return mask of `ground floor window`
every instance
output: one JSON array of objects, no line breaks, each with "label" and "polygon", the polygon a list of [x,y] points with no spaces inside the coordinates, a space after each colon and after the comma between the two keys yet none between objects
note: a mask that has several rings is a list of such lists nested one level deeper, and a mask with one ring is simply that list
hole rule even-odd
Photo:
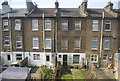
[{"label": "ground floor window", "polygon": [[98,55],[96,54],[94,54],[90,56],[91,63],[92,62],[98,62]]},{"label": "ground floor window", "polygon": [[103,55],[103,60],[107,60],[107,55]]},{"label": "ground floor window", "polygon": [[46,57],[46,61],[50,61],[50,58],[48,54]]},{"label": "ground floor window", "polygon": [[79,57],[81,56],[77,55],[73,55],[73,64],[79,64]]},{"label": "ground floor window", "polygon": [[40,54],[34,54],[33,57],[34,60],[40,60]]},{"label": "ground floor window", "polygon": [[16,60],[22,60],[22,54],[16,54]]}]

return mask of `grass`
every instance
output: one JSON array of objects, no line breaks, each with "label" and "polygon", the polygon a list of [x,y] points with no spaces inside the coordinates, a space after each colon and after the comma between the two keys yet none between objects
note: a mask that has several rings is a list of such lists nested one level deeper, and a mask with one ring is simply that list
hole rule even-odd
[{"label": "grass", "polygon": [[83,72],[86,70],[81,70],[83,69],[76,71],[74,75],[73,74],[74,79],[85,79],[85,75],[84,77]]}]

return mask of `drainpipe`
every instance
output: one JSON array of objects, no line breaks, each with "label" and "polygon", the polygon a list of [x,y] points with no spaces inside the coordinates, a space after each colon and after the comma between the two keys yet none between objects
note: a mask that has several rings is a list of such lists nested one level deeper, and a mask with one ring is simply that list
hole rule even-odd
[{"label": "drainpipe", "polygon": [[102,51],[103,39],[103,33],[104,21],[104,11],[102,14],[102,20],[101,31],[100,36],[101,34],[100,39],[100,50],[99,61],[101,62],[99,62],[101,66],[102,56]]}]

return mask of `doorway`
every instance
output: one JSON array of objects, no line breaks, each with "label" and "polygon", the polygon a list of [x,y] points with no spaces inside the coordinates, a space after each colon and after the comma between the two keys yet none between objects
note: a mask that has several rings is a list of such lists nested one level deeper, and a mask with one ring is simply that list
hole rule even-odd
[{"label": "doorway", "polygon": [[67,66],[67,55],[63,55],[63,66]]}]

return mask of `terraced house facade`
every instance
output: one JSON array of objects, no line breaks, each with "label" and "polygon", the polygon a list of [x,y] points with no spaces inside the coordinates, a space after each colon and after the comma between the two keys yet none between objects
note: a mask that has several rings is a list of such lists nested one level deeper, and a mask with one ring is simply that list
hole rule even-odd
[{"label": "terraced house facade", "polygon": [[113,8],[113,3],[109,2],[108,3],[103,9],[89,8],[87,8],[87,1],[84,0],[81,5],[77,8],[59,8],[59,2],[55,1],[55,8],[38,8],[36,4],[33,4],[31,0],[26,0],[26,2],[27,8],[11,8],[7,1],[3,2],[2,5],[2,13],[3,11],[2,18],[2,27],[2,54],[3,64],[6,65],[11,65],[11,63],[16,61],[20,61],[27,57],[28,57],[29,65],[36,66],[46,65],[51,66],[55,64],[55,60],[59,61],[62,65],[78,64],[82,64],[84,62],[88,61],[94,63],[100,63],[104,66],[106,67],[110,63],[112,63],[114,54],[118,52],[120,47],[118,46],[119,34],[118,36],[119,31],[118,12],[118,10],[114,9]]}]

